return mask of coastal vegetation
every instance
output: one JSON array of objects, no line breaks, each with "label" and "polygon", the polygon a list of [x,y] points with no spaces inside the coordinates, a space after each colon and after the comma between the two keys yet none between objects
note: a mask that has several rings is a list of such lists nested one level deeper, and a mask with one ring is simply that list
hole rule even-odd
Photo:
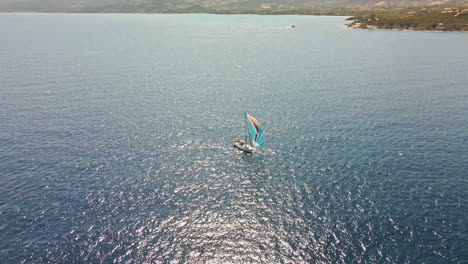
[{"label": "coastal vegetation", "polygon": [[404,9],[393,9],[387,10],[383,9],[377,10],[376,9],[363,11],[348,19],[353,21],[348,26],[353,28],[362,29],[390,29],[413,30],[449,31],[468,31],[468,8],[463,6],[456,7],[428,7]]}]

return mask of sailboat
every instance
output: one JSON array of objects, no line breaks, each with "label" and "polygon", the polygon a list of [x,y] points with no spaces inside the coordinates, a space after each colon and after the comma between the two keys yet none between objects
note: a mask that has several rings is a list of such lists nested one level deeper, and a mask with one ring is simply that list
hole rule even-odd
[{"label": "sailboat", "polygon": [[251,153],[256,150],[256,148],[260,147],[264,144],[263,129],[259,121],[250,115],[245,112],[245,121],[244,125],[245,129],[245,141],[240,139],[235,139],[232,146],[246,153]]}]

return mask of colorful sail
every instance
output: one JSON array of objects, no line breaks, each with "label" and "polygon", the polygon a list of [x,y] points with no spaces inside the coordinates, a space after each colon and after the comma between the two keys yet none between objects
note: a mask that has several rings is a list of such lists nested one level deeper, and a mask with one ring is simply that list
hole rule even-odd
[{"label": "colorful sail", "polygon": [[263,129],[259,121],[257,120],[253,117],[247,114],[247,122],[249,130],[250,136],[250,138],[254,147],[259,147],[263,145],[264,144]]}]

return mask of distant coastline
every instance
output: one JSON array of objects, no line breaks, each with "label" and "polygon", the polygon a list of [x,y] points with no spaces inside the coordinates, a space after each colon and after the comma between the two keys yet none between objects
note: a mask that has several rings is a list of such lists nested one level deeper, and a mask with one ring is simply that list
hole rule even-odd
[{"label": "distant coastline", "polygon": [[75,14],[79,13],[102,14],[106,13],[125,14],[211,14],[234,15],[293,15],[316,16],[339,16],[348,17],[351,22],[345,25],[350,28],[357,29],[366,29],[370,30],[377,29],[395,30],[418,31],[449,31],[468,32],[468,5],[460,6],[425,6],[405,8],[336,8],[313,9],[299,8],[277,9],[254,9],[250,10],[216,9],[190,8],[164,11],[152,10],[93,9],[79,9],[73,10],[51,11],[0,10],[0,13],[68,13]]}]

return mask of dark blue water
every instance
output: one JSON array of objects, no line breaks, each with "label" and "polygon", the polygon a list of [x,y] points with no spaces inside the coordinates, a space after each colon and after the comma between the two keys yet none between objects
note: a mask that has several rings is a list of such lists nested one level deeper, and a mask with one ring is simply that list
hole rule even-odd
[{"label": "dark blue water", "polygon": [[[0,14],[0,263],[65,263],[381,263],[467,263],[468,252],[468,33],[453,33],[350,30],[341,17],[176,15],[99,14]],[[231,147],[231,139],[243,136],[243,111],[247,111],[261,121],[266,133],[266,146],[249,159]]]}]

